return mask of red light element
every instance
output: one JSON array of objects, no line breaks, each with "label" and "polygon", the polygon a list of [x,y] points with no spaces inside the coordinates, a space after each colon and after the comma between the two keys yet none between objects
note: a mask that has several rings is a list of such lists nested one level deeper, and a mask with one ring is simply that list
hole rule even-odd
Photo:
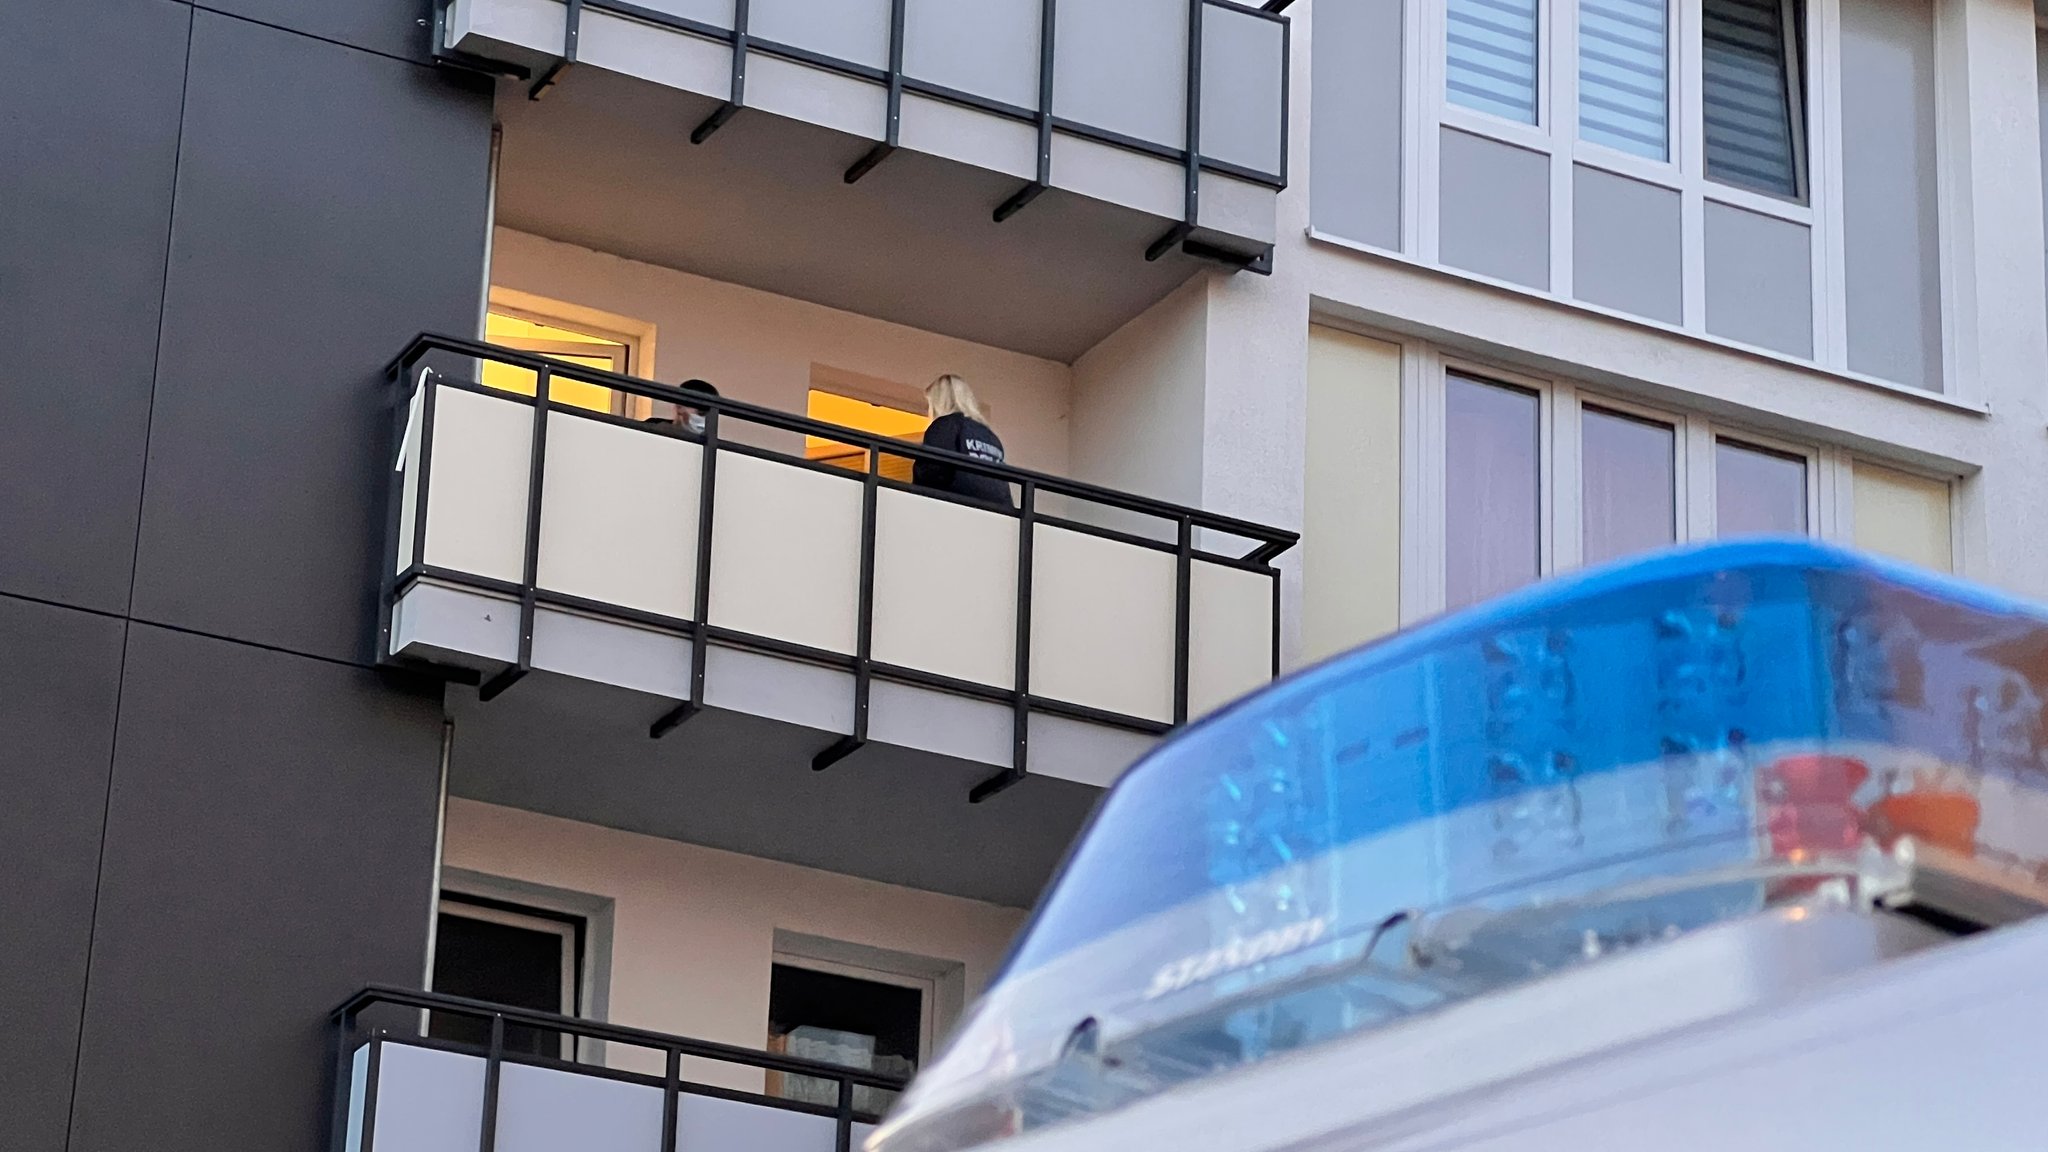
[{"label": "red light element", "polygon": [[1852,851],[1860,845],[1864,834],[1862,814],[1853,804],[1853,795],[1869,779],[1870,771],[1864,762],[1851,757],[1815,754],[1784,757],[1762,773],[1760,797],[1773,853],[1786,859],[1803,860],[1816,853]]}]

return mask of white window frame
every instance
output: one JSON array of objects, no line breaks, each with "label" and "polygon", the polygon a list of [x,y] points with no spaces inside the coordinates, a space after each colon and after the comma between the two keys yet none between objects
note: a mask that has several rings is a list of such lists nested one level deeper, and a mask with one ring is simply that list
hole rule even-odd
[{"label": "white window frame", "polygon": [[798,953],[777,950],[772,954],[771,965],[789,967],[864,980],[869,982],[912,989],[920,992],[920,1013],[916,1067],[922,1071],[934,1052],[936,1039],[935,1012],[939,981],[934,977],[824,959]]},{"label": "white window frame", "polygon": [[[498,897],[472,896],[444,888],[437,899],[436,914],[492,923],[558,937],[560,941],[562,1002],[556,1011],[561,1017],[582,1018],[585,996],[585,973],[580,970],[587,961],[587,955],[579,955],[576,924],[541,912],[553,910],[535,908],[528,912],[476,903],[480,898],[498,901]],[[574,1062],[588,1042],[579,1037],[563,1034],[558,1037],[561,1058]],[[561,912],[560,916],[578,916],[572,912]]]},{"label": "white window frame", "polygon": [[[1681,207],[1681,320],[1676,328],[1716,343],[1748,347],[1706,331],[1705,220],[1711,202],[1805,226],[1811,243],[1812,363],[1847,373],[1846,271],[1839,243],[1843,211],[1837,190],[1841,168],[1839,89],[1840,0],[1804,0],[1805,57],[1799,63],[1799,123],[1793,124],[1803,158],[1805,199],[1796,201],[1709,180],[1705,171],[1701,34],[1702,0],[1669,0],[1667,100],[1668,160],[1660,162],[1578,138],[1578,0],[1540,0],[1537,126],[1518,124],[1449,102],[1446,95],[1446,14],[1439,0],[1407,0],[1404,25],[1408,107],[1420,111],[1406,119],[1405,154],[1415,158],[1405,177],[1402,247],[1426,265],[1439,266],[1440,137],[1446,127],[1546,155],[1550,166],[1550,279],[1548,289],[1502,283],[1508,290],[1548,297],[1603,313],[1613,311],[1575,299],[1572,237],[1574,167],[1579,165],[1675,191]],[[1617,316],[1668,329],[1669,323],[1615,312]],[[1752,349],[1778,359],[1787,355],[1772,349]],[[1485,276],[1453,269],[1458,275],[1489,281]]]},{"label": "white window frame", "polygon": [[1392,340],[1402,347],[1402,526],[1400,620],[1404,627],[1440,614],[1446,607],[1447,466],[1445,386],[1452,374],[1533,392],[1539,398],[1539,579],[1580,568],[1583,557],[1582,448],[1580,431],[1585,407],[1590,407],[1669,425],[1674,429],[1674,526],[1678,543],[1716,539],[1715,444],[1724,439],[1806,460],[1807,535],[1814,538],[1847,543],[1853,537],[1852,454],[1845,449],[1791,439],[1741,424],[1643,403],[1564,379],[1518,371],[1424,343]]}]

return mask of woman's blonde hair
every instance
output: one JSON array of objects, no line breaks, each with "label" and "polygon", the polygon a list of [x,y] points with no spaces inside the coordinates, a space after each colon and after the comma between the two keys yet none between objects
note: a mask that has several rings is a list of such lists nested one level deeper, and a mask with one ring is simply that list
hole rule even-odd
[{"label": "woman's blonde hair", "polygon": [[987,424],[987,420],[971,388],[963,377],[949,373],[937,377],[925,390],[930,416],[934,419],[958,412],[977,423]]}]

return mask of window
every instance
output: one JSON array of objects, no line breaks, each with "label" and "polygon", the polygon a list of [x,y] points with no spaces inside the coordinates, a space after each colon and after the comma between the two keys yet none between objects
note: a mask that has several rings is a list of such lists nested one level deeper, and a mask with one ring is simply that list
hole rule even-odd
[{"label": "window", "polygon": [[1447,61],[1447,97],[1452,103],[1521,123],[1534,125],[1538,119],[1539,0],[1448,0]]},{"label": "window", "polygon": [[[813,419],[910,442],[919,442],[931,420],[924,412],[840,394],[815,387],[808,392],[806,414]],[[868,466],[868,452],[863,448],[815,436],[806,436],[806,458],[864,473]],[[910,482],[913,462],[910,458],[884,453],[879,472],[884,478]]]},{"label": "window", "polygon": [[[584,923],[580,918],[477,897],[443,895],[437,915],[432,986],[437,992],[559,1015],[577,1015]],[[538,1055],[568,1056],[572,1039],[517,1025],[506,1028],[505,1045],[509,1051]],[[490,1024],[482,1019],[434,1014],[427,1033],[436,1038],[480,1046],[489,1044]]]},{"label": "window", "polygon": [[1792,199],[1805,197],[1799,40],[1794,0],[1703,0],[1702,53],[1702,88],[1706,175],[1712,180]]},{"label": "window", "polygon": [[1953,571],[1951,481],[1925,477],[1857,460],[1853,466],[1854,543],[1858,547],[1941,571]]},{"label": "window", "polygon": [[1676,434],[1672,425],[1588,406],[1583,410],[1580,443],[1583,486],[1581,507],[1582,561],[1590,565],[1669,545],[1677,540],[1676,499]]},{"label": "window", "polygon": [[1453,375],[1446,382],[1446,464],[1445,505],[1446,607],[1462,607],[1534,581],[1540,573],[1539,522],[1539,450],[1540,412],[1537,394]]},{"label": "window", "polygon": [[1716,534],[1721,537],[1755,534],[1807,534],[1808,522],[1807,462],[1803,457],[1723,439],[1715,445]]},{"label": "window", "polygon": [[[631,349],[625,341],[494,307],[487,314],[486,341],[579,366],[624,374],[633,373]],[[550,401],[555,404],[624,414],[624,402],[632,398],[615,394],[613,390],[576,380],[556,376],[550,383]],[[487,361],[483,366],[483,384],[529,397],[537,390],[537,373],[511,365]]]},{"label": "window", "polygon": [[[829,1063],[907,1077],[921,1067],[932,1045],[932,1017],[935,986],[931,979],[779,954],[771,970],[768,1049]],[[771,1074],[767,1085],[769,1094],[822,1105],[837,1104],[837,1084],[817,1077]],[[853,1096],[856,1111],[879,1114],[893,1101],[894,1093],[858,1085]]]},{"label": "window", "polygon": [[1579,0],[1579,132],[1582,139],[1662,162],[1668,156],[1668,0]]}]

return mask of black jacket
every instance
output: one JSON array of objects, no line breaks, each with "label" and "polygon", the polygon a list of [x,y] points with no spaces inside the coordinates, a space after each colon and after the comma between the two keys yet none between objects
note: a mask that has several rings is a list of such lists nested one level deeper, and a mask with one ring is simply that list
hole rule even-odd
[{"label": "black jacket", "polygon": [[[943,490],[1003,508],[1013,507],[1009,485],[994,476],[940,462],[917,459],[913,467],[913,485]],[[998,436],[986,425],[954,412],[934,420],[925,431],[923,443],[928,446],[962,454],[976,460],[996,464],[1004,463],[1004,449]]]}]

